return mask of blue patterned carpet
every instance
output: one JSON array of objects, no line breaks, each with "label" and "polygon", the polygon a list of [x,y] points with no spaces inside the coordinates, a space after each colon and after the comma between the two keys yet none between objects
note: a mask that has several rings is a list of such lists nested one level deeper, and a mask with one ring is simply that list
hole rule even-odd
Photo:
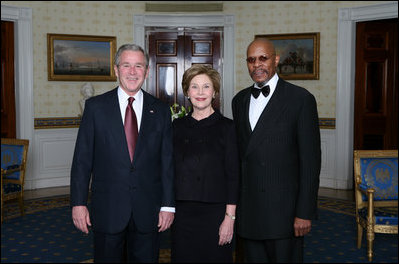
[{"label": "blue patterned carpet", "polygon": [[[26,201],[26,214],[23,218],[19,216],[16,204],[5,204],[5,220],[1,227],[1,263],[16,263],[61,263],[92,262],[92,235],[84,235],[75,229],[71,220],[71,214],[68,197],[55,197],[57,198]],[[354,216],[354,204],[346,201],[319,197],[319,219],[313,222],[313,227],[311,233],[305,237],[305,255],[304,259],[306,263],[368,263],[366,256],[366,244],[364,238],[361,250],[356,248],[356,228]],[[374,246],[375,250],[374,263],[398,263],[398,235],[388,235],[376,234]],[[161,244],[160,263],[170,262],[170,252],[168,248],[170,234],[166,231],[162,238]]]}]

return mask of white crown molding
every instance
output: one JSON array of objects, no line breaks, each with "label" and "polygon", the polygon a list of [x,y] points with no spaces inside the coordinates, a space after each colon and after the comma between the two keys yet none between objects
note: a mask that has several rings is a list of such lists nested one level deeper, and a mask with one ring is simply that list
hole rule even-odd
[{"label": "white crown molding", "polygon": [[358,22],[385,19],[394,18],[398,17],[398,2],[394,2],[390,3],[386,3],[368,6],[363,6],[351,8],[349,10],[349,20]]}]

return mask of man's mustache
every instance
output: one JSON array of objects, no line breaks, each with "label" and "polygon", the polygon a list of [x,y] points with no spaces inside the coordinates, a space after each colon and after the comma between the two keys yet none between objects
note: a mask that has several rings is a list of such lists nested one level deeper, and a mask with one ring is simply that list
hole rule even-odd
[{"label": "man's mustache", "polygon": [[267,75],[269,74],[269,71],[266,69],[257,69],[253,70],[250,74],[252,78],[255,74],[256,76],[257,71],[259,74],[259,72],[263,73]]}]

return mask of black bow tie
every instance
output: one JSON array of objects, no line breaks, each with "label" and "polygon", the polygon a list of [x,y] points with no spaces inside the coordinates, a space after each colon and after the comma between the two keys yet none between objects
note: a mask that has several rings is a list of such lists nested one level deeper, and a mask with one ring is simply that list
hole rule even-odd
[{"label": "black bow tie", "polygon": [[262,89],[256,88],[254,86],[251,88],[251,92],[255,99],[257,99],[261,91],[266,98],[268,96],[270,92],[270,88],[269,85],[267,85],[261,88]]}]

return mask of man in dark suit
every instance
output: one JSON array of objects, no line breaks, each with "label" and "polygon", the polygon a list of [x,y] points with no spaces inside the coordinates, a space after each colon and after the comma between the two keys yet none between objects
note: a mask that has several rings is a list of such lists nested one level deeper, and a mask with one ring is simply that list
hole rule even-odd
[{"label": "man in dark suit", "polygon": [[316,217],[320,167],[321,163],[320,136],[316,101],[313,95],[303,88],[291,84],[279,78],[276,72],[276,68],[280,58],[276,53],[273,43],[266,39],[259,38],[250,43],[247,50],[247,66],[251,77],[255,84],[239,92],[233,99],[232,105],[233,115],[237,130],[241,163],[241,175],[240,200],[237,209],[237,219],[238,233],[243,242],[246,262],[303,262],[303,236],[311,230],[311,221]]},{"label": "man in dark suit", "polygon": [[[171,117],[169,107],[140,88],[148,75],[148,56],[141,47],[133,44],[127,44],[120,47],[115,57],[114,69],[120,85],[113,90],[87,100],[77,138],[71,173],[71,196],[72,216],[75,226],[84,233],[88,233],[88,226],[92,226],[94,238],[94,261],[111,263],[125,260],[125,251],[129,262],[158,262],[159,248],[159,233],[169,228],[174,219],[173,156]],[[130,105],[133,106],[136,128],[134,133],[126,132],[123,124],[132,123],[133,118],[124,118],[132,111]],[[135,147],[128,147],[128,143],[132,142],[129,135],[139,133]],[[88,192],[91,179],[91,210],[90,215],[87,208]]]}]

